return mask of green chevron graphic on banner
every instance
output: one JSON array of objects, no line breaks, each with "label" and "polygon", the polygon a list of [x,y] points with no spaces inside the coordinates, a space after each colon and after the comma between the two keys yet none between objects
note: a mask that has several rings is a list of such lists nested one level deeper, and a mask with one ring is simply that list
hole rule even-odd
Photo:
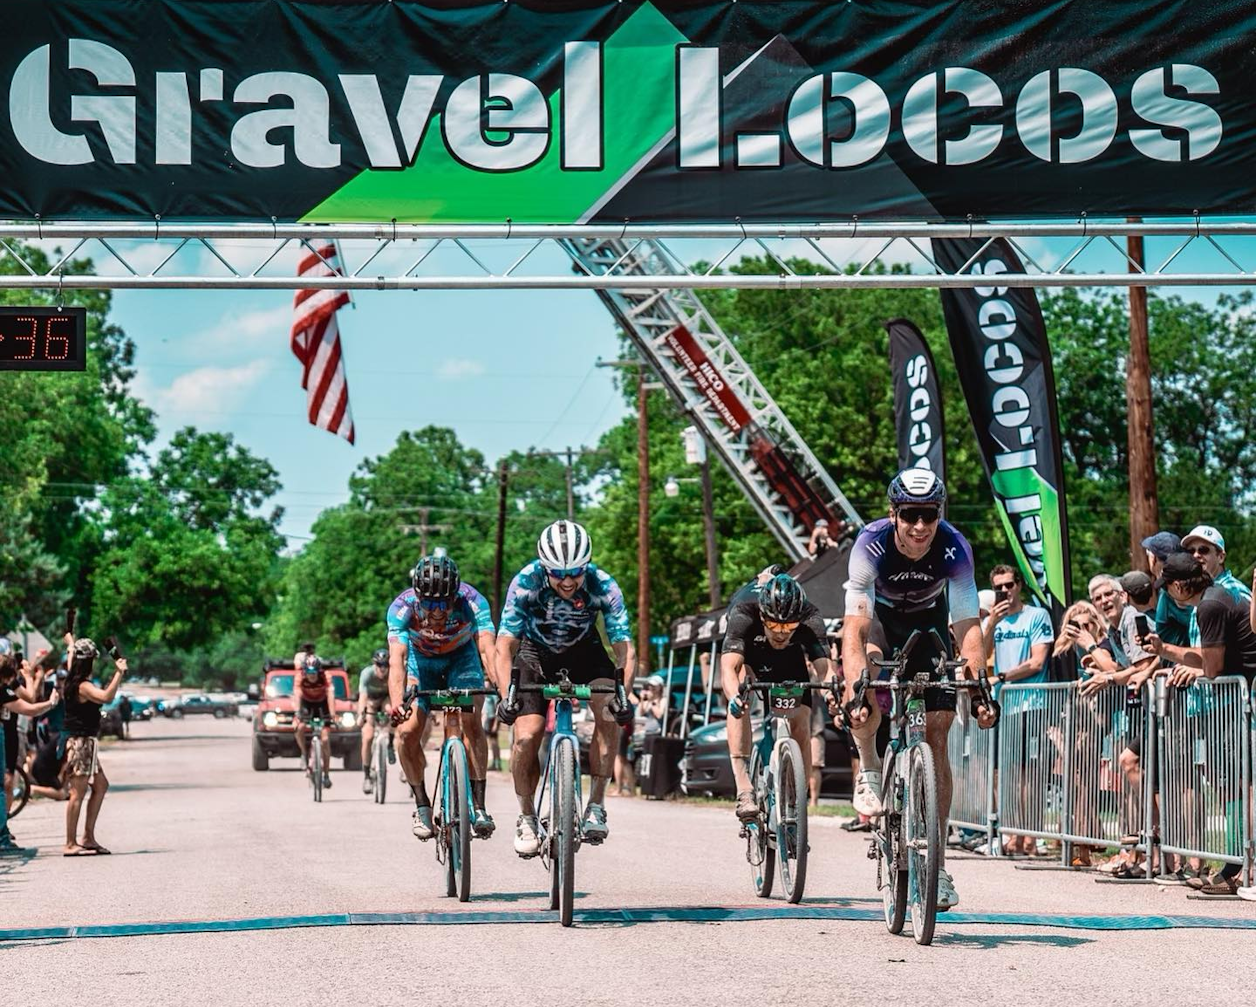
[{"label": "green chevron graphic on banner", "polygon": [[1036,495],[1040,498],[1041,508],[1035,512],[1040,521],[1048,591],[1061,606],[1065,605],[1065,587],[1059,499],[1057,490],[1032,469],[1024,468],[1003,472],[995,472],[990,479],[996,494],[996,511],[1002,523],[1026,584],[1045,602],[1049,601],[1037,589],[1037,578],[1031,567],[1023,545],[1012,525],[1012,517],[1006,510],[1006,500]]},{"label": "green chevron graphic on banner", "polygon": [[544,157],[532,167],[517,171],[493,173],[472,169],[458,162],[438,139],[442,116],[433,117],[414,164],[405,170],[363,171],[303,218],[310,222],[348,222],[394,218],[399,221],[428,223],[455,222],[495,223],[518,218],[520,207],[531,207],[528,223],[574,223],[637,164],[675,125],[675,46],[689,41],[650,4],[644,4],[606,42],[603,48],[603,117],[605,145],[601,171],[561,171],[557,133],[561,114],[561,88],[548,98],[555,137]]}]

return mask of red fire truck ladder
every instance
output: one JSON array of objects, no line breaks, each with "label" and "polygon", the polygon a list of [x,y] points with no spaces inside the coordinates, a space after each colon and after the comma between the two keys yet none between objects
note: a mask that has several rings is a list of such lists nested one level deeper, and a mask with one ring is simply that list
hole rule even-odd
[{"label": "red fire truck ladder", "polygon": [[[859,527],[864,522],[692,290],[662,290],[643,288],[598,290],[601,298],[681,407],[715,451],[773,533],[795,560],[804,558],[811,531],[821,517],[835,527],[839,517]],[[579,270],[591,275],[678,275],[682,270],[667,249],[654,240],[592,239],[567,240],[563,243]]]}]

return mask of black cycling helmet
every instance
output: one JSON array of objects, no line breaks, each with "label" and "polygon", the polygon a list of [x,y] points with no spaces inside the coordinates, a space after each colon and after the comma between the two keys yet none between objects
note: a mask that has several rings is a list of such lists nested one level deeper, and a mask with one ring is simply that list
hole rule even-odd
[{"label": "black cycling helmet", "polygon": [[446,555],[432,555],[422,557],[413,570],[412,582],[414,590],[420,598],[432,600],[452,600],[457,594],[461,585],[459,570],[455,562]]},{"label": "black cycling helmet", "polygon": [[801,622],[807,601],[804,590],[795,578],[785,573],[779,573],[764,584],[759,592],[759,608],[761,619],[768,621],[786,623]]},{"label": "black cycling helmet", "polygon": [[895,509],[904,506],[921,505],[941,507],[945,503],[947,495],[944,484],[932,471],[920,468],[909,468],[898,473],[890,483],[887,492],[888,502]]},{"label": "black cycling helmet", "polygon": [[372,656],[372,661],[375,665],[386,666],[389,662],[389,651],[385,648],[380,648],[375,650]]}]

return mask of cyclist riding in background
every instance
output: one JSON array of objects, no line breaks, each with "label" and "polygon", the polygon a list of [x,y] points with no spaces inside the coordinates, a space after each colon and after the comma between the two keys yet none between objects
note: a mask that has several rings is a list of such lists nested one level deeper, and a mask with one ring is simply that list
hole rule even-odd
[{"label": "cyclist riding in background", "polygon": [[[915,629],[922,632],[906,666],[909,673],[930,672],[938,654],[929,630],[936,630],[950,658],[948,615],[970,678],[976,678],[984,668],[984,653],[971,547],[960,532],[939,516],[947,495],[943,483],[928,469],[906,469],[895,477],[888,487],[889,517],[869,523],[859,534],[852,549],[846,590],[843,650],[847,705],[853,703],[855,684],[868,667],[867,647],[870,624],[875,617],[884,629],[889,655],[897,654]],[[861,815],[881,815],[881,753],[874,742],[882,715],[875,701],[866,700],[862,707],[849,712],[849,725],[859,752],[861,767],[852,804]],[[935,758],[942,836],[946,836],[953,784],[947,754],[947,736],[955,715],[955,695],[930,692],[926,694],[926,738]],[[943,842],[937,908],[942,911],[959,904],[953,880],[945,868],[945,846]],[[981,728],[994,725],[995,711],[978,702],[973,711]]]},{"label": "cyclist riding in background", "polygon": [[[806,663],[812,661],[819,681],[829,676],[830,664],[825,643],[826,628],[817,608],[809,602],[800,584],[788,574],[763,575],[738,590],[730,602],[720,660],[721,684],[728,703],[727,739],[737,791],[736,816],[743,821],[753,821],[759,812],[750,775],[752,728],[738,694],[743,667],[748,667],[755,679],[764,682],[806,682],[812,679]],[[802,752],[805,772],[810,774],[810,729],[813,695],[809,690],[800,698],[798,707],[789,714],[790,732]]]},{"label": "cyclist riding in background", "polygon": [[[363,793],[371,793],[373,776],[375,769],[372,765],[371,753],[374,737],[376,714],[387,709],[389,698],[388,667],[389,663],[389,650],[381,647],[374,652],[371,663],[362,669],[359,676],[358,718],[362,726],[362,761],[364,772]],[[390,724],[389,731],[388,759],[390,764],[395,761],[394,740],[394,729]]]},{"label": "cyclist riding in background", "polygon": [[[572,683],[605,685],[614,682],[617,666],[623,674],[618,695],[594,695],[589,701],[596,721],[590,754],[592,783],[582,822],[582,839],[595,844],[607,838],[609,832],[603,800],[618,748],[618,724],[630,722],[634,713],[622,687],[633,678],[636,662],[623,595],[614,578],[591,563],[591,540],[586,530],[575,522],[560,520],[544,529],[537,544],[538,559],[525,566],[511,581],[504,604],[496,656],[497,686],[507,696],[497,709],[501,722],[515,725],[511,769],[520,809],[514,847],[520,857],[535,857],[539,853],[535,800],[540,771],[538,756],[545,729],[547,701],[534,692],[517,695],[509,686],[557,681],[559,670],[566,669]],[[600,613],[616,660],[612,663],[595,628]]]},{"label": "cyclist riding in background", "polygon": [[323,720],[320,737],[323,759],[323,788],[330,788],[332,784],[329,772],[330,762],[330,732],[334,726],[332,707],[334,692],[330,677],[324,668],[322,660],[312,654],[303,654],[294,677],[294,696],[297,702],[294,714],[294,730],[303,766],[309,771],[304,724],[315,718]]},{"label": "cyclist riding in background", "polygon": [[[388,689],[400,762],[417,800],[411,832],[422,841],[434,836],[431,803],[425,783],[425,758],[421,740],[430,707],[428,697],[417,696],[407,718],[399,720],[407,688],[412,685],[425,690],[483,688],[486,668],[491,668],[495,636],[488,603],[475,588],[462,582],[457,565],[446,555],[424,555],[412,570],[412,586],[396,598],[387,611],[389,651]],[[487,747],[480,716],[482,697],[475,697],[474,715],[461,718],[467,743],[472,799],[472,831],[481,839],[490,837],[496,825],[485,809]]]}]

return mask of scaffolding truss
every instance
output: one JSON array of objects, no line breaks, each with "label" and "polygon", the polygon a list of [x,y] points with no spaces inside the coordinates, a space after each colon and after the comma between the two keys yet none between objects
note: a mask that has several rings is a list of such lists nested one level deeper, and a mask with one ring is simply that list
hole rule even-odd
[{"label": "scaffolding truss", "polygon": [[[0,223],[0,289],[58,290],[79,289],[576,289],[624,291],[640,288],[641,276],[630,267],[635,256],[662,252],[672,271],[649,275],[654,290],[750,289],[961,288],[988,285],[988,278],[968,271],[969,264],[947,271],[933,259],[930,238],[1007,239],[1023,264],[1023,271],[1000,273],[999,285],[1013,287],[1227,286],[1256,284],[1256,222],[1207,222],[1197,219],[1160,222],[1007,223],[850,222],[816,225],[542,225],[322,224]],[[344,276],[299,277],[296,266],[304,251],[329,240],[340,242]],[[571,241],[621,243],[622,259],[595,271],[567,255]],[[1124,239],[1135,234],[1147,238],[1145,265],[1129,257]],[[730,272],[746,256],[769,262],[772,272]],[[50,257],[45,268],[23,251],[22,243],[33,243]],[[94,275],[72,272],[74,260],[92,259]]]}]

